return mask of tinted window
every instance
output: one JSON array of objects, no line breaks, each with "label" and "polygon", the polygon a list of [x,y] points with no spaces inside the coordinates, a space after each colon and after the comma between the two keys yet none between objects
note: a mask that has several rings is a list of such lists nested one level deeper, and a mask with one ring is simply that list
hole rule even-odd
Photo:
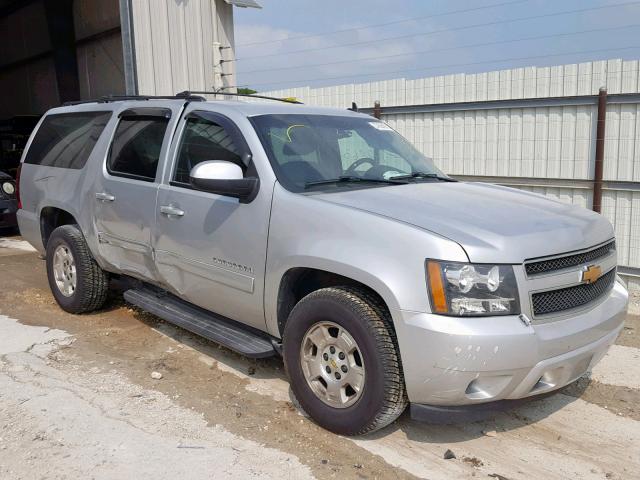
[{"label": "tinted window", "polygon": [[157,168],[163,141],[168,123],[168,118],[162,117],[126,117],[121,119],[116,130],[112,144],[107,166],[108,171],[113,175],[126,177],[146,181],[155,181]]},{"label": "tinted window", "polygon": [[24,163],[64,168],[77,169],[83,168],[99,137],[111,116],[111,112],[78,112],[80,113],[58,114],[50,115],[46,117],[38,130],[28,151]]},{"label": "tinted window", "polygon": [[242,161],[237,148],[228,132],[217,123],[199,118],[188,119],[183,135],[178,155],[177,164],[173,178],[176,183],[189,184],[189,172],[199,163],[212,160],[225,160],[235,163],[244,168]]}]

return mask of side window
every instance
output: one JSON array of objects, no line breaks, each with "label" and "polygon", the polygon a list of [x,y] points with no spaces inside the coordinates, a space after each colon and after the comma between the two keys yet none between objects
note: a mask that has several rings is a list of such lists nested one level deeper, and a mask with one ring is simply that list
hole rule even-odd
[{"label": "side window", "polygon": [[112,114],[109,110],[101,112],[85,112],[58,114],[49,115],[44,119],[33,140],[25,158],[25,163],[46,166],[73,169],[83,169],[94,147]]},{"label": "side window", "polygon": [[138,180],[151,182],[155,181],[156,174],[161,150],[169,119],[164,116],[125,116],[120,120],[115,133],[107,163],[107,169],[113,176],[121,176]]},{"label": "side window", "polygon": [[177,164],[173,176],[173,182],[185,185],[189,185],[189,175],[192,169],[201,162],[215,160],[227,160],[245,168],[238,149],[229,133],[220,125],[214,122],[200,118],[189,118],[185,127],[177,157]]}]

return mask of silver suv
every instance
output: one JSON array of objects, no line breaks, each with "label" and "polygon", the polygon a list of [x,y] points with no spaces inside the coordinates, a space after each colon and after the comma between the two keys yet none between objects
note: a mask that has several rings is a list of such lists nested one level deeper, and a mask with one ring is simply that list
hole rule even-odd
[{"label": "silver suv", "polygon": [[447,176],[383,121],[354,112],[279,103],[209,102],[192,95],[169,98],[115,98],[52,109],[43,117],[28,143],[21,166],[19,225],[23,236],[45,256],[50,287],[61,308],[77,314],[98,309],[104,304],[110,277],[130,280],[125,300],[172,323],[253,358],[282,354],[292,389],[302,408],[320,425],[339,434],[356,435],[379,429],[396,419],[410,402],[412,417],[425,420],[472,418],[480,411],[559,388],[577,379],[600,360],[621,330],[629,295],[616,273],[616,247],[611,223],[596,213],[525,192],[494,185],[459,182]]}]

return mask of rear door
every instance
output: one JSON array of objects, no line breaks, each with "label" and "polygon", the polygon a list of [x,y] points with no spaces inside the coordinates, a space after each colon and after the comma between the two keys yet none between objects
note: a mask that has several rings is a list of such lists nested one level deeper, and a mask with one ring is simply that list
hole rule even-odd
[{"label": "rear door", "polygon": [[121,112],[103,168],[102,175],[90,200],[97,203],[95,219],[100,253],[103,259],[121,272],[146,280],[155,280],[157,276],[153,260],[151,241],[151,230],[155,223],[156,196],[161,175],[161,161],[169,147],[171,134],[183,105],[175,103],[172,107],[152,107],[130,108]]},{"label": "rear door", "polygon": [[158,269],[166,286],[181,297],[203,308],[263,330],[265,326],[263,303],[264,271],[272,189],[262,184],[256,198],[249,203],[240,203],[237,199],[195,190],[189,185],[189,172],[198,163],[210,160],[226,160],[240,165],[247,176],[257,176],[248,145],[236,124],[223,115],[208,111],[198,111],[198,104],[187,107],[184,125],[180,128],[179,137],[174,148],[172,167],[167,169],[165,181],[160,185],[158,196],[156,234],[154,244]]}]

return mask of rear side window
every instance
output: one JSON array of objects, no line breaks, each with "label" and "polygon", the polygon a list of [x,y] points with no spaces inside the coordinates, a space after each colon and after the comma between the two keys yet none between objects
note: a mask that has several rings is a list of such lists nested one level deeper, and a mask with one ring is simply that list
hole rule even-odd
[{"label": "rear side window", "polygon": [[164,137],[170,118],[163,116],[143,116],[137,117],[133,116],[121,118],[116,130],[107,164],[107,168],[110,174],[150,182],[155,181],[156,174]]},{"label": "rear side window", "polygon": [[47,115],[44,119],[33,140],[25,158],[25,163],[46,166],[73,169],[82,169],[111,116],[112,112],[83,112]]}]

